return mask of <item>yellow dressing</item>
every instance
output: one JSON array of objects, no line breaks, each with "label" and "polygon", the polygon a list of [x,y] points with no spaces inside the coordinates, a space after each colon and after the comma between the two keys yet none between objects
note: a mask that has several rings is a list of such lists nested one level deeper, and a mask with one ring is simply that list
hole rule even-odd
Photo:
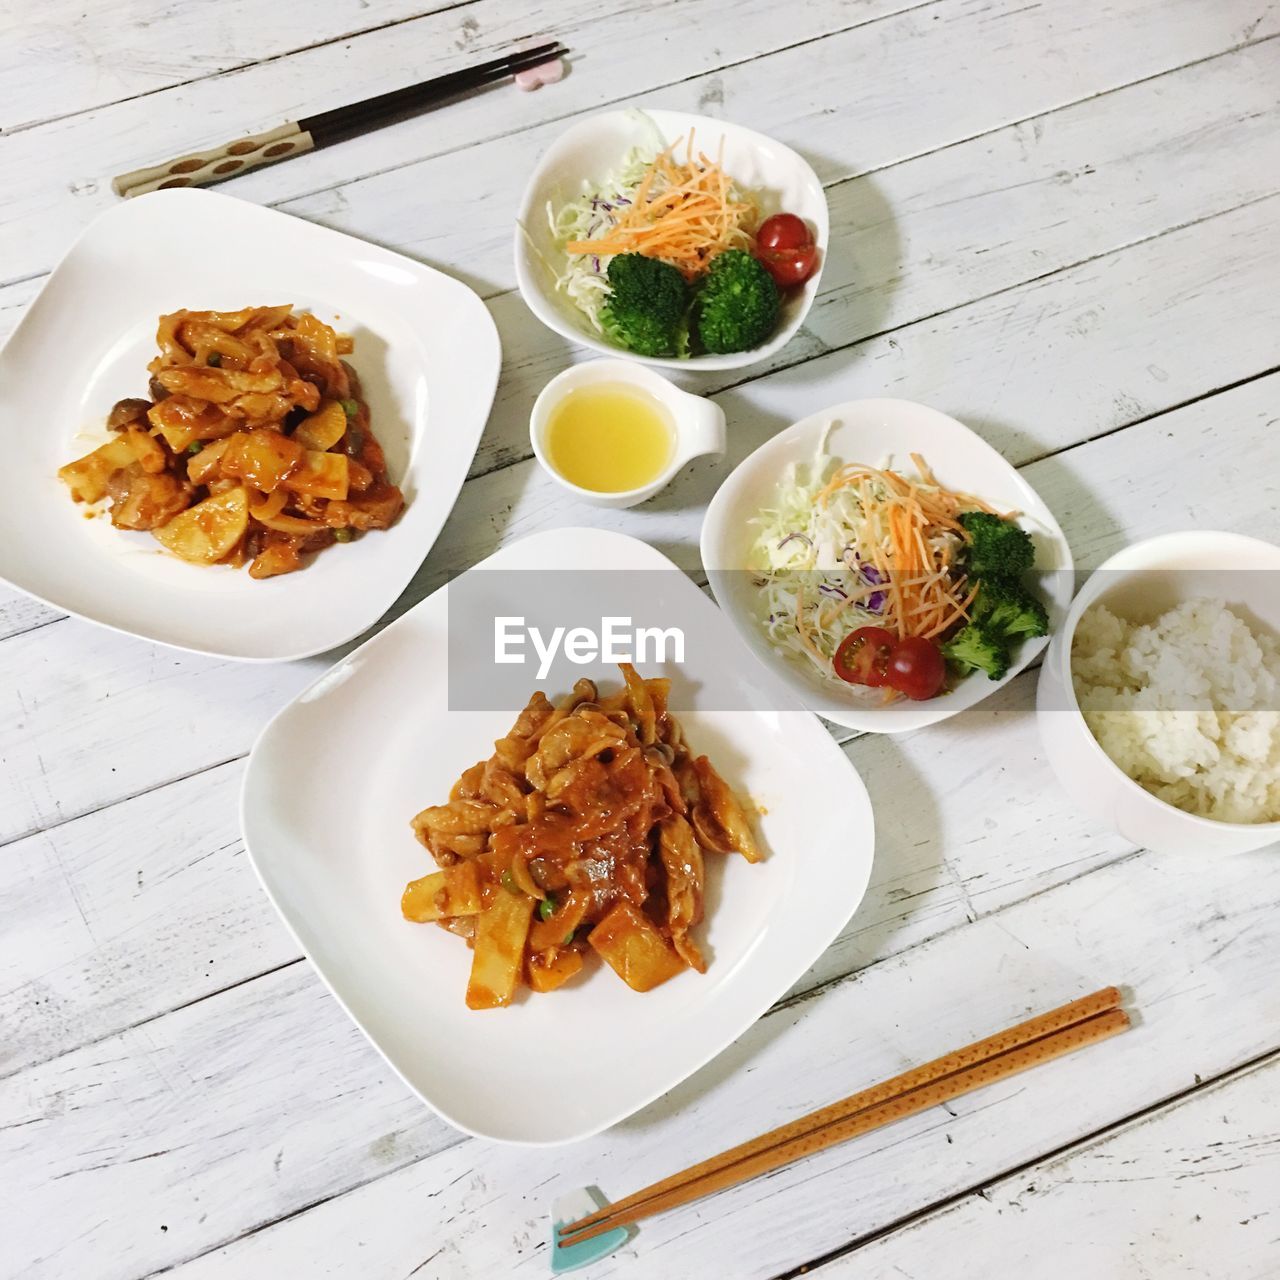
[{"label": "yellow dressing", "polygon": [[545,435],[545,450],[551,466],[568,482],[593,492],[616,493],[641,488],[656,479],[671,463],[675,441],[674,425],[667,409],[654,397],[637,388],[616,382],[585,385],[569,392],[552,410]]}]

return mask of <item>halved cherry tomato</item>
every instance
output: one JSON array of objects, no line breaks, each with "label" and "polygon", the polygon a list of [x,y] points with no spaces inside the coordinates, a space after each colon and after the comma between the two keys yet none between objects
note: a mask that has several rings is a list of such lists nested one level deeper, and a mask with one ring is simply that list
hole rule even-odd
[{"label": "halved cherry tomato", "polygon": [[773,278],[778,288],[784,290],[804,283],[812,274],[816,266],[818,252],[816,246],[810,245],[802,248],[789,250],[773,250],[757,249],[757,258]]},{"label": "halved cherry tomato", "polygon": [[766,219],[756,236],[756,256],[769,272],[780,289],[786,289],[803,283],[814,271],[817,261],[817,250],[812,232],[804,220],[793,214],[781,213]]},{"label": "halved cherry tomato", "polygon": [[945,662],[938,646],[926,637],[905,637],[894,646],[887,660],[884,683],[913,700],[927,700],[935,696],[941,689],[945,680]]},{"label": "halved cherry tomato", "polygon": [[769,217],[761,226],[756,238],[757,244],[763,250],[791,250],[798,249],[814,244],[814,238],[807,224],[798,216],[788,213],[781,213]]},{"label": "halved cherry tomato", "polygon": [[883,687],[887,682],[889,662],[897,643],[896,637],[886,629],[874,626],[857,628],[842,640],[834,655],[833,666],[836,675],[845,682],[873,687]]}]

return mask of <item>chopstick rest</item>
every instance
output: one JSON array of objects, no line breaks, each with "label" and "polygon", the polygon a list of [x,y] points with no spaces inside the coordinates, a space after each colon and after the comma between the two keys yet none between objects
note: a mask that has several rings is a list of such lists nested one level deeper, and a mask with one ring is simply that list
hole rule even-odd
[{"label": "chopstick rest", "polygon": [[590,1188],[581,1188],[557,1197],[553,1204],[552,1215],[552,1247],[550,1253],[553,1274],[561,1274],[578,1269],[602,1258],[612,1252],[628,1239],[630,1232],[626,1226],[620,1226],[578,1244],[562,1245],[560,1241],[560,1230],[567,1224],[609,1207],[602,1195]]},{"label": "chopstick rest", "polygon": [[557,57],[551,60],[518,72],[514,77],[515,86],[523,91],[534,91],[545,85],[559,82],[565,74],[565,65],[562,58]]}]

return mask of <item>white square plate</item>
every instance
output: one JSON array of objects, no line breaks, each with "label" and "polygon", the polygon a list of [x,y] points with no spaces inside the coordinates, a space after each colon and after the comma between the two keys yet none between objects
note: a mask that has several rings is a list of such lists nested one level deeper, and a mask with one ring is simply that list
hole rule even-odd
[{"label": "white square plate", "polygon": [[[708,919],[700,931],[711,961],[705,975],[687,971],[646,995],[633,992],[602,966],[560,992],[522,997],[505,1009],[471,1012],[463,1002],[471,954],[461,940],[434,926],[406,923],[398,911],[403,885],[435,868],[408,828],[416,811],[443,800],[462,769],[489,755],[517,712],[450,712],[448,693],[448,587],[441,589],[342,661],[270,722],[253,749],[242,795],[242,826],[250,857],[272,901],[335,996],[407,1084],[450,1123],[474,1135],[515,1143],[550,1144],[584,1138],[624,1118],[671,1088],[728,1045],[794,984],[834,938],[864,896],[875,840],[866,790],[848,759],[811,713],[773,710],[753,695],[754,659],[732,641],[730,625],[698,589],[649,546],[618,533],[581,528],[544,532],[504,549],[473,570],[668,570],[676,591],[692,594],[691,610],[705,611],[719,668],[729,670],[742,710],[701,710],[698,689],[710,672],[666,668],[675,678],[672,701],[695,750],[708,753],[734,787],[763,808],[758,830],[768,856],[754,867],[739,857],[709,858]],[[620,678],[615,668],[582,669],[612,690]]]},{"label": "white square plate", "polygon": [[[482,302],[461,283],[398,254],[252,204],[202,191],[170,190],[127,201],[96,219],[61,261],[0,354],[0,430],[7,463],[0,471],[0,573],[10,584],[62,610],[126,633],[193,651],[242,660],[282,661],[331,649],[366,630],[394,601],[433,544],[464,481],[488,415],[501,361],[497,332]],[[256,582],[241,569],[189,565],[164,551],[150,534],[116,530],[105,517],[87,519],[55,472],[105,439],[104,418],[117,398],[145,395],[158,317],[177,309],[227,309],[285,302],[314,312],[356,339],[351,362],[360,375],[375,433],[387,453],[389,477],[405,491],[406,508],[396,525],[321,554],[301,572]]]}]

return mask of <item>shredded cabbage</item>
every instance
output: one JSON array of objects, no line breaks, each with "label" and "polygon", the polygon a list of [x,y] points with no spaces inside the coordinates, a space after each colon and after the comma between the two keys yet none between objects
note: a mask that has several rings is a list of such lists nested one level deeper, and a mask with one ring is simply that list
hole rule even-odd
[{"label": "shredded cabbage", "polygon": [[[773,504],[748,521],[757,531],[748,558],[758,591],[761,623],[770,644],[782,653],[811,666],[835,682],[832,660],[841,641],[852,631],[866,625],[884,625],[885,591],[870,590],[883,581],[876,569],[859,558],[853,548],[871,534],[877,545],[888,545],[887,538],[869,518],[853,488],[835,489],[822,504],[815,499],[840,462],[825,451],[831,423],[821,435],[813,460],[807,464],[792,464],[782,473]],[[888,496],[882,487],[873,485],[871,492],[879,499]],[[840,607],[852,594],[861,592],[866,597]]]},{"label": "shredded cabbage", "polygon": [[[619,168],[599,183],[583,182],[583,193],[557,210],[548,202],[547,215],[552,235],[562,248],[570,242],[598,238],[606,234],[617,222],[617,210],[630,204],[636,190],[657,153],[636,147],[630,151]],[[555,288],[563,293],[585,314],[596,331],[605,334],[599,313],[609,294],[607,276],[608,256],[566,254],[564,264],[556,273]]]}]

